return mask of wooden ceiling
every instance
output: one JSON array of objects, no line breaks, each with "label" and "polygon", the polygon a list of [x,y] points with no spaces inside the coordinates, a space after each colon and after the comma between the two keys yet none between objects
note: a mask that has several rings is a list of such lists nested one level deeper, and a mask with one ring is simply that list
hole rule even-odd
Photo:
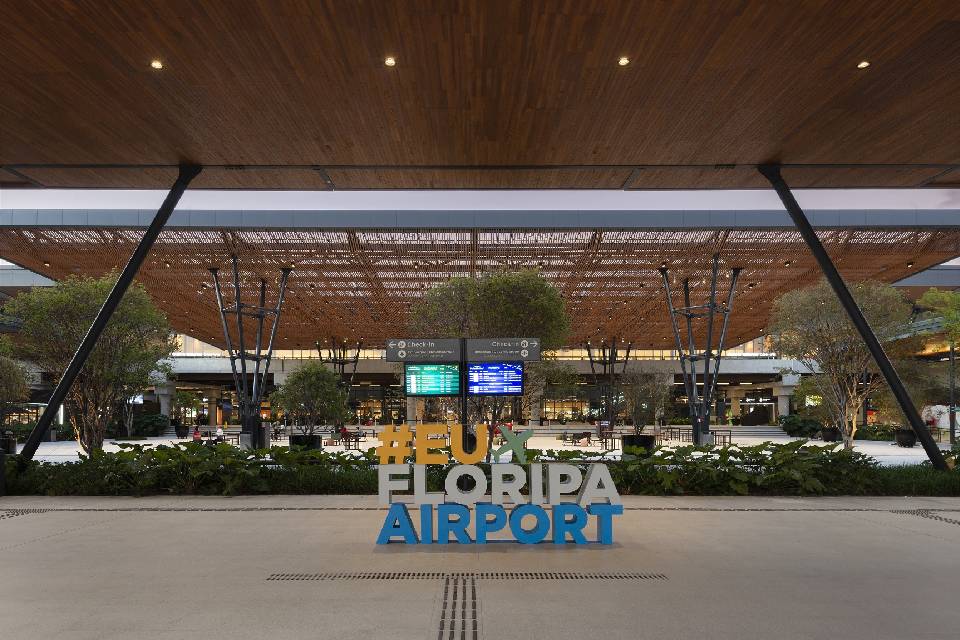
[{"label": "wooden ceiling", "polygon": [[[572,346],[591,338],[623,337],[641,348],[669,348],[673,341],[659,268],[665,262],[678,287],[683,278],[690,278],[695,304],[709,292],[708,270],[712,254],[720,252],[725,270],[742,267],[729,334],[729,344],[739,344],[762,334],[774,299],[784,291],[814,283],[821,273],[796,232],[787,230],[618,231],[614,230],[544,231],[492,230],[476,231],[398,230],[342,231],[164,230],[137,277],[179,332],[222,347],[224,342],[208,268],[221,267],[221,283],[230,283],[230,254],[240,257],[243,301],[254,303],[260,277],[269,283],[268,305],[275,299],[280,267],[295,265],[278,335],[280,348],[308,348],[317,340],[335,336],[381,346],[387,338],[407,336],[408,309],[428,288],[455,276],[475,275],[499,270],[538,269],[561,289],[573,321]],[[960,231],[852,229],[820,231],[820,236],[847,280],[875,279],[892,282],[960,254]],[[72,274],[99,275],[124,265],[143,232],[139,230],[99,229],[0,229],[0,256],[56,280]],[[233,303],[232,286],[226,286],[227,305]],[[252,324],[244,333],[253,336]]]},{"label": "wooden ceiling", "polygon": [[[172,181],[173,165],[186,161],[208,165],[194,188],[320,189],[457,188],[765,188],[752,166],[767,161],[792,166],[784,174],[794,187],[960,186],[960,1],[892,2],[888,0],[701,1],[553,0],[152,0],[46,0],[10,3],[0,21],[0,186],[167,188]],[[149,67],[154,58],[163,61],[162,71]],[[383,65],[387,55],[396,57],[396,67]]]}]

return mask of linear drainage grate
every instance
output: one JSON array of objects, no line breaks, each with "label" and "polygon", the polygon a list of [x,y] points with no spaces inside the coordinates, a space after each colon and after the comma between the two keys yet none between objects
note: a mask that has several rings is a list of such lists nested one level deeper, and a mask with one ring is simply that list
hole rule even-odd
[{"label": "linear drainage grate", "polygon": [[949,524],[960,525],[960,520],[945,517],[941,515],[938,515],[938,513],[952,510],[928,509],[918,509],[914,510],[897,510],[892,512],[905,515],[912,515],[923,518],[941,522]]},{"label": "linear drainage grate", "polygon": [[450,580],[456,579],[464,580],[606,580],[638,581],[643,580],[669,580],[665,574],[646,572],[331,572],[329,573],[273,573],[266,580],[271,581],[328,581],[365,580],[435,580],[439,579]]},{"label": "linear drainage grate", "polygon": [[36,513],[42,513],[48,510],[43,509],[8,509],[6,510],[0,511],[0,520]]}]

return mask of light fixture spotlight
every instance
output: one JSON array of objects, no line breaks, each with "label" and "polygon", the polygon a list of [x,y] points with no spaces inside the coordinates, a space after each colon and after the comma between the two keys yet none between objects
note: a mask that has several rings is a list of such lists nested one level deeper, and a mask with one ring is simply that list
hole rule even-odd
[{"label": "light fixture spotlight", "polygon": [[870,66],[870,62],[866,60],[863,60],[857,64],[857,68],[860,69],[864,69]]},{"label": "light fixture spotlight", "polygon": [[388,67],[392,67],[396,66],[396,59],[392,56],[387,56],[384,60],[384,64]]},{"label": "light fixture spotlight", "polygon": [[630,63],[630,59],[624,56],[621,56],[618,60],[618,65],[621,66],[626,66]]},{"label": "light fixture spotlight", "polygon": [[150,62],[151,69],[152,68],[156,70],[162,70],[164,66],[161,60],[157,59],[155,59]]}]

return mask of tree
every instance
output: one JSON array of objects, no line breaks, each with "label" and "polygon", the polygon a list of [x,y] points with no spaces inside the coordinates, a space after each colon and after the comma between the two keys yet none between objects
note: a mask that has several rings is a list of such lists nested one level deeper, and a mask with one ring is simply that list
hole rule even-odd
[{"label": "tree", "polygon": [[[775,302],[769,327],[774,336],[777,350],[783,355],[800,361],[811,376],[811,385],[816,389],[831,420],[842,431],[844,448],[852,448],[857,426],[857,417],[867,396],[885,387],[884,379],[876,373],[874,362],[861,337],[852,324],[831,287],[823,279],[818,285],[784,293]],[[904,357],[912,354],[916,341],[904,337],[909,331],[908,327],[913,307],[893,286],[871,281],[852,284],[850,290],[874,332],[891,358]]]},{"label": "tree", "polygon": [[922,307],[929,309],[941,317],[943,322],[943,332],[949,344],[956,345],[960,342],[960,293],[955,291],[939,290],[935,288],[931,288],[921,296],[918,302]]},{"label": "tree", "polygon": [[184,390],[176,390],[172,398],[171,412],[180,422],[180,424],[185,424],[187,413],[191,411],[198,416],[203,407],[203,403],[201,397],[195,392]]},{"label": "tree", "polygon": [[536,270],[524,270],[517,272],[499,272],[476,278],[453,278],[428,291],[412,308],[410,327],[412,333],[418,336],[433,338],[449,338],[536,337],[540,339],[542,350],[556,349],[564,345],[569,333],[570,323],[563,299],[559,291]]},{"label": "tree", "polygon": [[620,387],[623,394],[626,411],[633,421],[634,427],[637,432],[646,424],[655,424],[658,417],[665,414],[673,391],[672,376],[668,379],[664,374],[644,370],[642,367],[625,372],[621,377]]},{"label": "tree", "polygon": [[27,374],[24,368],[20,363],[5,355],[0,355],[0,427],[5,427],[9,417],[19,406],[22,402],[28,399],[29,393]]},{"label": "tree", "polygon": [[319,424],[335,423],[344,420],[348,414],[347,399],[347,392],[340,387],[338,375],[318,362],[308,362],[289,375],[284,383],[271,394],[271,401],[291,416],[302,432],[308,435],[313,435],[315,426]]},{"label": "tree", "polygon": [[[177,347],[167,318],[155,307],[141,284],[128,289],[68,393],[65,404],[78,443],[88,455],[101,448],[109,422],[129,397],[140,392],[151,383],[151,375]],[[71,276],[52,287],[37,288],[21,293],[6,304],[5,311],[23,323],[15,347],[17,355],[60,379],[116,280],[116,274],[112,273],[99,278]]]},{"label": "tree", "polygon": [[[429,291],[412,307],[410,329],[414,335],[431,338],[452,338],[535,337],[540,339],[541,349],[545,351],[558,348],[565,344],[570,330],[570,322],[562,296],[555,286],[544,278],[538,271],[528,269],[515,272],[497,272],[478,277],[453,278]],[[488,417],[491,424],[497,423],[508,401],[504,398],[487,398],[474,401],[474,411]],[[491,428],[488,435],[491,445],[495,430]]]}]

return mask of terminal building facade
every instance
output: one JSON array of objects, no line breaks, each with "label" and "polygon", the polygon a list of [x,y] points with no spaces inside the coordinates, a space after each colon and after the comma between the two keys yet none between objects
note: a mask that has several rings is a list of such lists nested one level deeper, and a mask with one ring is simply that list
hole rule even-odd
[{"label": "terminal building facade", "polygon": [[[577,384],[560,392],[547,388],[505,408],[503,419],[537,425],[597,421],[603,417],[604,388],[611,380],[591,364],[590,348],[615,341],[628,362],[615,368],[615,375],[638,370],[657,375],[674,388],[671,414],[686,418],[686,396],[658,268],[668,265],[704,279],[703,255],[718,252],[726,265],[743,267],[719,375],[714,420],[722,424],[771,425],[791,411],[791,399],[803,367],[779,357],[764,330],[773,300],[782,290],[815,282],[820,276],[782,212],[747,206],[718,210],[657,210],[636,200],[615,210],[538,210],[420,209],[341,211],[328,209],[232,210],[182,207],[169,222],[139,278],[178,333],[178,350],[172,358],[173,379],[143,395],[147,410],[168,414],[176,390],[194,392],[204,403],[189,418],[209,425],[236,420],[236,391],[208,271],[236,256],[248,281],[276,279],[277,268],[293,268],[261,414],[275,420],[268,393],[303,362],[327,357],[332,342],[350,356],[349,401],[355,421],[362,424],[446,419],[456,413],[453,403],[404,397],[401,366],[384,361],[383,345],[388,338],[406,336],[405,313],[424,290],[455,275],[479,275],[502,269],[536,268],[562,291],[573,322],[571,343],[550,355],[575,369]],[[960,287],[960,267],[944,263],[960,254],[960,236],[945,209],[867,210],[852,208],[810,211],[826,243],[848,277],[895,282],[913,297],[930,286]],[[0,291],[5,296],[73,274],[100,275],[122,264],[149,213],[135,208],[64,209],[48,208],[0,208],[0,256],[11,263],[0,270]],[[38,371],[34,400],[42,401],[51,388]]]}]

